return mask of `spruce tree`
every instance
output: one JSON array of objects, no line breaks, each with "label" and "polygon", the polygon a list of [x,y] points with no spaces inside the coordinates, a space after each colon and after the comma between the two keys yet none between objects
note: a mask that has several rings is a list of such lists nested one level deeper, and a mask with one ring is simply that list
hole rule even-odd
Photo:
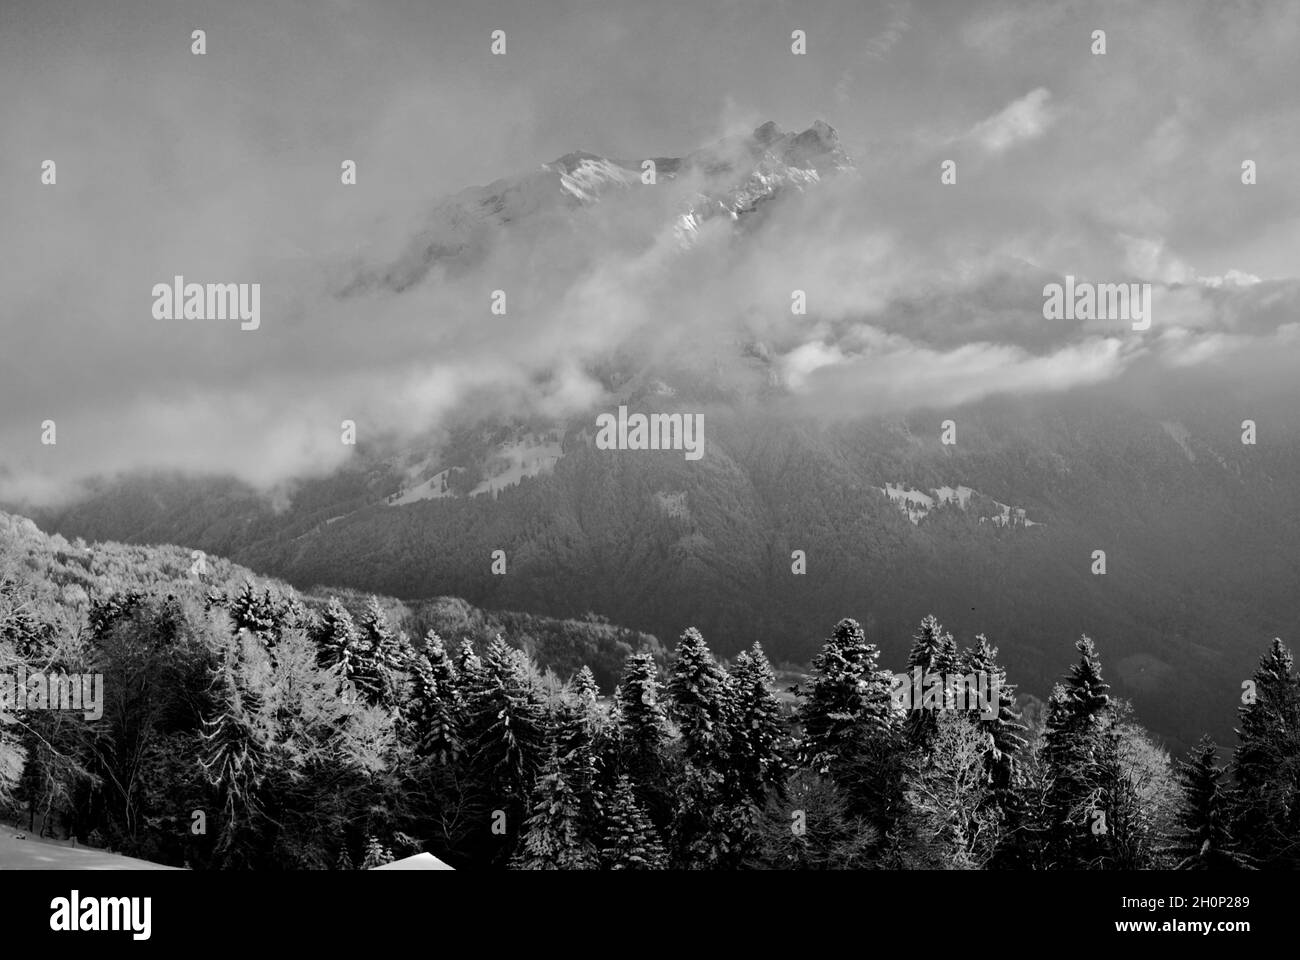
[{"label": "spruce tree", "polygon": [[398,704],[406,665],[403,644],[390,624],[376,596],[371,596],[368,600],[359,624],[362,643],[358,646],[361,653],[356,682],[366,693],[371,703],[390,710]]},{"label": "spruce tree", "polygon": [[570,761],[553,751],[538,777],[533,790],[530,815],[524,826],[521,846],[512,863],[517,868],[534,870],[551,869],[563,870],[590,869],[597,866],[597,850],[586,834],[586,815],[581,797],[568,776]]},{"label": "spruce tree", "polygon": [[975,676],[978,683],[983,683],[990,699],[988,712],[997,714],[991,717],[982,716],[983,711],[975,711],[971,718],[988,741],[984,754],[984,768],[987,779],[995,791],[1004,792],[1014,783],[1018,761],[1028,743],[1023,735],[1027,729],[1016,706],[1015,685],[1008,683],[1005,670],[997,659],[998,651],[982,633],[976,637],[976,647],[967,651],[959,667],[962,673]]},{"label": "spruce tree", "polygon": [[750,798],[760,806],[765,804],[765,795],[768,790],[782,791],[790,770],[786,755],[788,737],[779,702],[773,690],[775,675],[760,645],[756,642],[749,651],[743,651],[737,656],[733,671],[736,708],[736,719],[733,737],[732,763],[737,779]]},{"label": "spruce tree", "polygon": [[624,774],[617,779],[611,795],[605,803],[604,829],[600,852],[602,867],[613,870],[638,869],[663,869],[666,865],[666,854],[653,825],[637,798],[629,778]]},{"label": "spruce tree", "polygon": [[526,808],[536,775],[546,756],[547,738],[545,703],[518,652],[497,637],[485,652],[481,668],[473,678],[474,688],[467,706],[471,771],[490,808],[507,810],[508,823],[518,823]]},{"label": "spruce tree", "polygon": [[453,763],[461,753],[461,730],[463,707],[457,683],[456,669],[437,633],[431,630],[421,651],[414,656],[413,694],[407,724],[416,755],[442,765]]},{"label": "spruce tree", "polygon": [[912,703],[906,722],[907,738],[915,746],[928,751],[936,733],[938,712],[951,707],[951,683],[957,667],[956,645],[952,635],[944,630],[934,615],[930,614],[923,618],[908,655],[908,685],[914,685],[915,671],[919,670],[922,692],[931,689],[933,683],[941,683],[939,702],[931,703],[929,699]]},{"label": "spruce tree", "polygon": [[363,658],[362,647],[363,641],[350,613],[336,597],[331,596],[315,634],[321,665],[337,669],[341,683],[356,687],[358,680],[358,671],[362,668]]},{"label": "spruce tree", "polygon": [[262,812],[261,792],[270,772],[272,751],[270,729],[262,711],[263,699],[260,692],[244,683],[245,665],[241,644],[236,640],[237,647],[228,651],[213,677],[211,713],[202,718],[200,764],[208,782],[215,789],[221,812],[221,830],[216,839],[215,850],[221,864],[231,867],[249,867],[252,861],[249,836],[256,833]]},{"label": "spruce tree", "polygon": [[645,786],[662,771],[663,754],[668,734],[668,724],[660,698],[658,668],[651,653],[636,653],[627,658],[624,673],[617,688],[614,720],[621,762],[626,772],[635,777],[638,784]]},{"label": "spruce tree", "polygon": [[1081,656],[1064,683],[1057,684],[1050,699],[1043,740],[1042,755],[1048,787],[1044,800],[1047,823],[1043,824],[1046,855],[1051,867],[1078,868],[1094,863],[1108,846],[1103,825],[1106,771],[1103,766],[1111,746],[1108,736],[1111,717],[1109,686],[1102,678],[1099,659],[1092,641],[1084,635],[1075,645]]},{"label": "spruce tree", "polygon": [[877,668],[878,650],[875,644],[868,643],[860,626],[851,618],[839,622],[820,653],[813,660],[814,675],[809,687],[795,691],[803,699],[797,715],[804,731],[798,754],[801,763],[810,766],[818,773],[836,775],[862,750],[865,739],[889,729],[891,675]]},{"label": "spruce tree", "polygon": [[1293,669],[1293,655],[1280,639],[1275,638],[1253,677],[1253,695],[1243,695],[1244,705],[1239,708],[1238,740],[1231,767],[1238,792],[1232,832],[1246,853],[1262,868],[1293,869],[1300,866],[1300,683]]},{"label": "spruce tree", "polygon": [[1251,869],[1247,857],[1241,854],[1230,830],[1230,797],[1221,781],[1225,771],[1217,763],[1218,746],[1207,734],[1189,752],[1187,759],[1178,762],[1177,779],[1183,791],[1176,819],[1176,828],[1171,838],[1171,852],[1179,858],[1176,869],[1229,871]]},{"label": "spruce tree", "polygon": [[390,850],[376,837],[370,836],[367,842],[361,869],[366,870],[374,869],[392,862],[394,858]]},{"label": "spruce tree", "polygon": [[699,631],[690,627],[683,633],[676,648],[667,681],[668,715],[676,724],[680,732],[686,757],[698,765],[725,773],[731,731],[734,726],[735,705],[731,679],[716,662]]},{"label": "spruce tree", "polygon": [[573,789],[578,796],[586,821],[590,824],[599,813],[598,784],[601,771],[600,756],[602,741],[606,734],[606,724],[598,700],[598,690],[593,674],[585,665],[574,678],[556,733],[557,749]]}]

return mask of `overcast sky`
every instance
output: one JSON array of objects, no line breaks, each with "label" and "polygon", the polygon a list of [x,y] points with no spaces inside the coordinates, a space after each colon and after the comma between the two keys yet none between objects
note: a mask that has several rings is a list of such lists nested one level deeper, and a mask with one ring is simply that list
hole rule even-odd
[{"label": "overcast sky", "polygon": [[[264,486],[339,464],[338,421],[347,417],[409,435],[432,428],[472,390],[491,390],[509,407],[567,413],[601,400],[582,362],[654,328],[667,349],[695,352],[702,329],[730,332],[740,320],[777,344],[791,387],[872,404],[973,400],[993,389],[1031,392],[1114,378],[1134,362],[1157,357],[1171,367],[1294,351],[1300,171],[1300,4],[1281,2],[949,3],[483,0],[151,0],[4,0],[0,27],[0,498],[57,496],[77,477],[147,467],[227,471]],[[618,211],[593,214],[591,233],[560,256],[540,245],[498,253],[480,275],[391,295],[338,300],[338,283],[357,262],[381,264],[408,247],[439,198],[581,149],[622,158],[680,154],[769,119],[798,131],[820,117],[836,127],[859,172],[776,223],[780,235],[731,260],[707,242],[689,264],[666,253],[656,223]],[[1008,266],[1108,280],[1150,279],[1165,296],[1157,328],[1141,338],[1081,325],[1043,335],[1039,286],[1006,280]],[[151,287],[179,273],[194,281],[262,282],[262,329],[243,333],[236,323],[154,320]],[[550,285],[522,316],[489,318],[485,291],[504,286],[525,294],[530,278]],[[787,311],[791,287],[810,290],[812,320],[794,328]],[[58,448],[40,446],[40,422],[58,422]],[[489,55],[491,30],[507,31],[507,56]],[[358,186],[340,185],[339,163],[357,161]],[[958,185],[939,185],[942,160],[958,162]],[[1259,184],[1240,184],[1241,160],[1257,161]],[[807,56],[790,54],[791,30],[807,31]],[[191,55],[191,30],[206,30],[207,55]],[[1092,30],[1106,30],[1107,55],[1091,54]],[[42,161],[57,162],[57,185],[41,185]],[[907,388],[917,368],[941,382]],[[639,243],[620,247],[617,231],[637,232]]]}]

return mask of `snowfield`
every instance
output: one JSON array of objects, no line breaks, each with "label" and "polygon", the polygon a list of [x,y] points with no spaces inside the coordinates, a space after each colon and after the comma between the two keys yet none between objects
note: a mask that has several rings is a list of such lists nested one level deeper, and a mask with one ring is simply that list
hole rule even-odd
[{"label": "snowfield", "polygon": [[[179,869],[83,846],[73,847],[70,841],[42,839],[7,824],[0,824],[0,870],[168,870]],[[27,839],[17,839],[23,835]]]}]

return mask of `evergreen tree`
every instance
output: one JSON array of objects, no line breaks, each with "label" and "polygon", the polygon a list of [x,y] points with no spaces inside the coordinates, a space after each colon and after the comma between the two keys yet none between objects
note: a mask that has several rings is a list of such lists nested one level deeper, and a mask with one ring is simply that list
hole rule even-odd
[{"label": "evergreen tree", "polygon": [[270,734],[262,709],[263,699],[260,692],[245,682],[247,660],[239,645],[229,652],[214,676],[212,695],[214,711],[202,720],[202,744],[199,762],[210,784],[215,787],[221,812],[221,829],[214,848],[220,862],[229,867],[247,867],[251,856],[249,834],[256,832],[262,812],[260,801],[261,789],[268,776],[271,761]]},{"label": "evergreen tree", "polygon": [[1190,750],[1187,759],[1179,762],[1177,776],[1182,793],[1170,850],[1179,858],[1176,870],[1231,870],[1251,869],[1246,857],[1239,852],[1237,844],[1230,831],[1230,798],[1221,781],[1225,771],[1217,763],[1217,746],[1207,734]]},{"label": "evergreen tree", "polygon": [[951,685],[957,666],[956,646],[952,635],[944,630],[934,615],[930,614],[923,618],[908,655],[908,683],[914,685],[915,671],[919,671],[922,691],[931,689],[932,685],[941,684],[939,698],[932,705],[928,697],[921,702],[913,702],[907,716],[906,728],[908,741],[924,750],[929,750],[937,730],[937,716],[940,711],[952,707],[952,694]]},{"label": "evergreen tree", "polygon": [[666,865],[666,854],[652,823],[637,798],[629,778],[625,775],[618,777],[612,794],[605,803],[605,826],[600,852],[603,867],[611,870],[634,869],[663,869]]},{"label": "evergreen tree", "polygon": [[497,637],[486,651],[480,671],[474,676],[474,689],[467,705],[471,772],[477,785],[492,808],[506,810],[508,824],[521,822],[538,770],[546,757],[547,741],[544,701],[520,654]]},{"label": "evergreen tree", "polygon": [[[1017,763],[1027,744],[1023,735],[1027,730],[1015,705],[1016,686],[1007,682],[1006,673],[997,658],[998,650],[980,633],[973,649],[967,651],[959,669],[966,675],[974,675],[977,680],[986,684],[989,711],[976,711],[971,717],[981,732],[988,739],[984,754],[984,768],[987,779],[996,791],[1004,792],[1011,787],[1015,779]],[[982,712],[995,712],[996,716],[981,716]]]},{"label": "evergreen tree", "polygon": [[277,634],[277,613],[275,600],[269,589],[258,590],[251,579],[245,577],[238,592],[226,603],[235,630],[247,630],[268,645],[273,645]]},{"label": "evergreen tree", "polygon": [[553,751],[538,777],[533,791],[531,813],[524,827],[521,847],[512,863],[516,868],[537,870],[546,869],[569,870],[594,868],[597,864],[596,847],[586,838],[586,816],[581,798],[568,778],[568,761]]},{"label": "evergreen tree", "polygon": [[616,691],[614,719],[621,763],[640,785],[646,786],[662,772],[664,750],[668,735],[668,725],[659,694],[658,668],[651,653],[636,653],[627,658],[624,674]]},{"label": "evergreen tree", "polygon": [[367,841],[361,869],[366,870],[374,869],[392,862],[394,858],[390,850],[376,837],[370,836]]},{"label": "evergreen tree", "polygon": [[413,657],[413,700],[406,719],[415,754],[441,765],[453,763],[460,756],[463,706],[457,684],[457,671],[438,634],[430,630],[423,649]]},{"label": "evergreen tree", "polygon": [[355,688],[358,682],[358,674],[363,664],[362,638],[349,612],[336,597],[331,597],[323,614],[316,632],[316,641],[320,654],[320,661],[323,666],[337,668],[341,683]]},{"label": "evergreen tree", "polygon": [[399,701],[406,663],[404,645],[390,625],[377,597],[371,596],[368,600],[359,625],[362,640],[359,649],[361,654],[357,672],[356,683],[366,694],[370,702],[386,709],[393,709]]},{"label": "evergreen tree", "polygon": [[454,662],[456,673],[456,681],[462,701],[468,701],[472,695],[482,671],[482,661],[476,654],[472,641],[467,637],[462,640]]},{"label": "evergreen tree", "polygon": [[1300,866],[1300,683],[1293,669],[1293,655],[1280,639],[1274,639],[1253,677],[1253,696],[1244,695],[1239,714],[1238,740],[1231,766],[1237,789],[1237,801],[1232,831],[1245,853],[1263,868],[1293,869]]},{"label": "evergreen tree", "polygon": [[1106,771],[1102,768],[1110,745],[1108,730],[1112,718],[1108,686],[1102,678],[1100,662],[1092,641],[1084,635],[1076,645],[1081,657],[1064,683],[1056,686],[1050,699],[1042,746],[1044,768],[1049,785],[1044,801],[1048,822],[1043,825],[1049,867],[1078,868],[1091,864],[1105,852],[1107,826],[1103,826]]},{"label": "evergreen tree", "polygon": [[690,627],[682,635],[677,646],[667,681],[668,715],[678,726],[687,759],[699,765],[724,773],[731,744],[730,734],[734,724],[735,706],[731,680],[714,659],[699,631]]},{"label": "evergreen tree", "polygon": [[787,735],[780,705],[773,690],[775,679],[772,669],[760,645],[755,643],[749,651],[743,651],[737,656],[733,673],[736,707],[736,723],[733,737],[732,762],[737,779],[742,788],[755,803],[763,805],[767,790],[781,791],[790,772],[786,756]]},{"label": "evergreen tree", "polygon": [[592,672],[585,665],[575,676],[563,714],[556,731],[557,749],[573,789],[579,798],[585,824],[590,825],[599,814],[598,785],[601,771],[600,756],[602,741],[606,734],[606,724],[598,702],[598,689]]},{"label": "evergreen tree", "polygon": [[867,642],[858,622],[845,618],[837,624],[831,637],[813,661],[814,676],[808,689],[795,691],[803,699],[797,715],[804,731],[799,748],[799,760],[819,773],[836,775],[861,750],[865,739],[889,728],[891,675],[877,668],[878,648]]}]

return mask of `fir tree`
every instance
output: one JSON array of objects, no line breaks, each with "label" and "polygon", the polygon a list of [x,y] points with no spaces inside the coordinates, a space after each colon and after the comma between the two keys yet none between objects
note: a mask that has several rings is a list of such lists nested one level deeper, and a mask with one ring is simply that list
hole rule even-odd
[{"label": "fir tree", "polygon": [[544,761],[547,747],[544,701],[518,653],[498,637],[486,650],[481,669],[474,678],[474,690],[467,705],[471,771],[478,786],[496,807],[507,810],[508,822],[518,822],[527,804],[538,769]]},{"label": "fir tree", "polygon": [[624,674],[617,688],[614,720],[621,756],[630,773],[643,785],[661,770],[668,729],[664,708],[660,701],[658,669],[650,653],[636,653],[627,658]]},{"label": "fir tree", "polygon": [[271,760],[270,735],[262,709],[262,698],[259,692],[246,686],[242,677],[244,662],[242,651],[237,647],[228,653],[213,679],[213,712],[202,720],[202,743],[199,763],[209,783],[215,787],[222,812],[220,821],[222,828],[215,845],[216,853],[229,866],[248,866],[246,844],[238,842],[254,829],[261,814],[260,793],[268,775]]},{"label": "fir tree", "polygon": [[1238,839],[1244,852],[1262,867],[1292,869],[1300,865],[1300,682],[1294,673],[1292,652],[1276,638],[1253,677],[1253,696],[1243,695],[1244,704],[1239,710],[1238,740],[1231,766],[1237,789],[1237,801],[1232,832]]},{"label": "fir tree", "polygon": [[931,705],[927,699],[920,703],[913,702],[907,717],[906,729],[909,742],[928,751],[937,730],[937,716],[939,711],[952,707],[951,683],[957,667],[956,647],[952,635],[944,630],[934,615],[930,614],[923,618],[908,655],[908,684],[914,684],[915,671],[919,671],[923,690],[929,690],[932,684],[942,683],[941,701]]},{"label": "fir tree", "polygon": [[337,668],[341,682],[356,685],[358,672],[362,662],[362,639],[349,612],[336,597],[331,597],[323,614],[316,632],[316,641],[320,654],[320,661],[323,666]]},{"label": "fir tree", "polygon": [[586,838],[586,816],[581,798],[568,777],[568,761],[553,751],[538,777],[532,795],[531,813],[524,827],[521,847],[512,863],[516,868],[537,870],[546,869],[569,870],[594,868],[597,864],[596,847]]},{"label": "fir tree", "polygon": [[402,642],[391,626],[377,598],[372,596],[368,600],[359,625],[362,641],[359,647],[361,654],[356,681],[372,703],[390,710],[398,704],[406,664]]},{"label": "fir tree", "polygon": [[1217,763],[1218,747],[1207,734],[1190,750],[1187,759],[1179,762],[1177,776],[1182,792],[1170,851],[1180,858],[1175,869],[1232,871],[1251,868],[1246,857],[1240,853],[1230,830],[1230,798],[1221,781],[1225,771]]},{"label": "fir tree", "polygon": [[730,678],[717,664],[698,629],[689,628],[682,635],[677,646],[667,680],[668,714],[679,729],[687,759],[697,764],[722,772],[726,765],[731,731],[734,725],[735,706]]},{"label": "fir tree", "polygon": [[390,850],[376,837],[370,836],[367,841],[361,869],[366,870],[374,869],[393,862],[394,858]]},{"label": "fir tree", "polygon": [[663,869],[666,865],[665,851],[648,816],[638,800],[628,777],[624,775],[618,778],[612,793],[605,805],[605,826],[600,851],[602,866],[612,870],[635,869]]},{"label": "fir tree", "polygon": [[804,736],[799,747],[799,760],[819,773],[836,775],[861,750],[865,739],[889,728],[891,676],[877,668],[878,651],[875,645],[867,642],[860,626],[850,618],[838,623],[831,637],[813,661],[814,676],[808,688],[795,691],[802,699],[798,714]]},{"label": "fir tree", "polygon": [[[988,739],[984,754],[984,771],[989,782],[996,791],[1003,792],[1011,787],[1015,779],[1018,760],[1024,751],[1027,742],[1023,735],[1027,730],[1015,705],[1015,686],[1007,682],[1006,673],[997,658],[998,650],[980,633],[973,649],[967,651],[959,669],[965,674],[974,676],[985,684],[990,700],[987,711],[977,711],[971,715],[981,733]],[[982,716],[995,712],[995,716]]]},{"label": "fir tree", "polygon": [[438,634],[430,630],[423,649],[413,657],[413,699],[406,720],[416,755],[442,765],[453,763],[460,754],[463,705],[457,685],[457,672]]},{"label": "fir tree", "polygon": [[1046,852],[1052,867],[1078,868],[1092,863],[1106,850],[1106,829],[1098,818],[1104,811],[1106,771],[1103,766],[1110,743],[1107,732],[1112,718],[1108,686],[1102,678],[1100,663],[1092,640],[1085,636],[1075,645],[1081,656],[1065,682],[1056,686],[1050,699],[1043,740],[1042,754],[1049,787],[1044,800],[1048,822],[1044,824]]},{"label": "fir tree", "polygon": [[765,793],[769,790],[781,791],[790,772],[786,756],[787,736],[780,705],[773,690],[775,679],[772,669],[760,645],[755,643],[749,651],[743,651],[737,656],[733,672],[736,707],[736,722],[733,738],[732,761],[739,783],[753,801],[761,805],[765,803]]}]

